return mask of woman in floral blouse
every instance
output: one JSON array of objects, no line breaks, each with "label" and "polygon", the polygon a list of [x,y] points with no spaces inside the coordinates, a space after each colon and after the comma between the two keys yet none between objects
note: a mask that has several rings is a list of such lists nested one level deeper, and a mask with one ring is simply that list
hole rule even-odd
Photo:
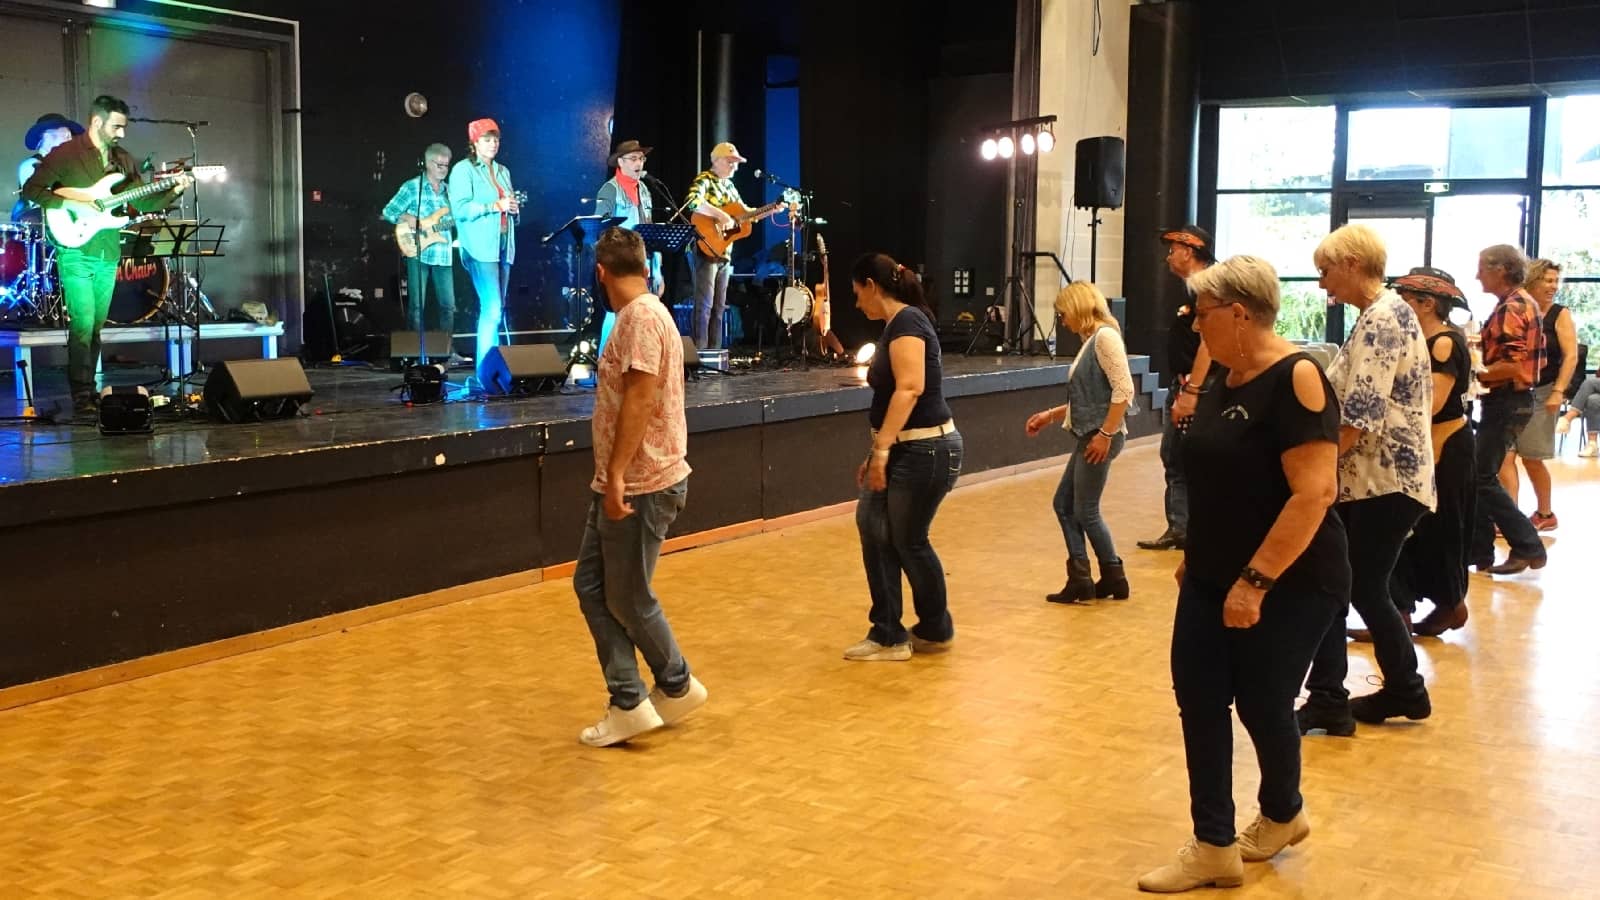
[{"label": "woman in floral blouse", "polygon": [[1348,534],[1352,578],[1351,601],[1369,627],[1384,685],[1377,692],[1351,701],[1344,684],[1348,666],[1343,616],[1325,634],[1307,678],[1309,699],[1299,712],[1301,730],[1347,736],[1354,733],[1356,719],[1374,724],[1402,714],[1411,720],[1426,718],[1432,711],[1407,624],[1390,598],[1389,581],[1402,545],[1417,520],[1437,506],[1430,427],[1433,397],[1429,355],[1418,318],[1404,300],[1384,283],[1386,250],[1379,236],[1366,225],[1347,225],[1328,235],[1313,254],[1323,289],[1361,312],[1351,334],[1326,373],[1341,404],[1337,507]]}]

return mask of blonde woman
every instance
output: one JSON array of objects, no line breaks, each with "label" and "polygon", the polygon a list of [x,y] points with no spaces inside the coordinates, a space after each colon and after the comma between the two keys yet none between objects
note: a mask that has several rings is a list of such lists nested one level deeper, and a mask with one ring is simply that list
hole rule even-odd
[{"label": "blonde woman", "polygon": [[[1122,560],[1117,556],[1112,536],[1099,511],[1111,461],[1120,454],[1126,439],[1125,416],[1135,395],[1122,334],[1102,292],[1087,282],[1074,282],[1061,290],[1053,304],[1062,323],[1085,340],[1068,377],[1068,403],[1031,415],[1025,425],[1028,436],[1035,436],[1050,424],[1059,422],[1077,438],[1077,451],[1072,454],[1054,497],[1053,504],[1069,550],[1067,583],[1060,592],[1046,595],[1049,602],[1074,603],[1097,598],[1127,599],[1130,591]],[[1092,580],[1088,557],[1088,545],[1092,545],[1100,566],[1100,581]]]}]

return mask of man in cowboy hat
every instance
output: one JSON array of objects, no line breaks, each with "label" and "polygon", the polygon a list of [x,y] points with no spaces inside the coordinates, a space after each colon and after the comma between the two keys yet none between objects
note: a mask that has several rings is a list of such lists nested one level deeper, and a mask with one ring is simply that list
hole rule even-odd
[{"label": "man in cowboy hat", "polygon": [[[57,146],[84,132],[84,128],[77,123],[57,113],[49,113],[40,117],[26,132],[24,145],[32,153],[20,163],[17,172],[17,185],[19,189],[26,183],[42,160]],[[12,209],[11,221],[38,220],[40,216],[38,207],[19,197]]]},{"label": "man in cowboy hat", "polygon": [[[614,175],[597,190],[595,198],[595,214],[601,217],[620,217],[624,219],[619,227],[634,229],[640,224],[653,222],[653,196],[644,181],[646,158],[653,148],[642,145],[638,140],[627,140],[618,144],[607,161]],[[660,253],[650,253],[648,283],[651,291],[659,296],[663,292],[662,259]],[[604,347],[615,319],[615,314],[608,309],[605,313],[600,334],[600,347]]]}]

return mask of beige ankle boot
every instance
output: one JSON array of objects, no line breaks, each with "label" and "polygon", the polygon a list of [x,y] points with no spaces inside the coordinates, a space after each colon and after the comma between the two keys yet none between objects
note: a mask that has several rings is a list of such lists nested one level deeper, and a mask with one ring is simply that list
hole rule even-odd
[{"label": "beige ankle boot", "polygon": [[1139,879],[1138,886],[1143,891],[1169,893],[1181,892],[1200,887],[1237,887],[1243,883],[1243,864],[1238,844],[1220,847],[1191,838],[1178,852],[1175,862],[1147,873]]},{"label": "beige ankle boot", "polygon": [[1256,862],[1268,860],[1288,846],[1296,845],[1310,835],[1310,824],[1303,807],[1290,822],[1280,823],[1260,814],[1240,835],[1237,842],[1242,859],[1248,862]]}]

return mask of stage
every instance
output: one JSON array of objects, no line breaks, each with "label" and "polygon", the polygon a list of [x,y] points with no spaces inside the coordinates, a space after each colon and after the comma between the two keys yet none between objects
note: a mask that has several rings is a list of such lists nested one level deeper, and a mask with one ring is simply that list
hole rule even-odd
[{"label": "stage", "polygon": [[[6,602],[0,606],[0,688],[276,628],[499,576],[528,572],[560,574],[575,556],[590,495],[592,390],[577,387],[525,398],[456,401],[408,408],[398,400],[399,373],[351,367],[308,370],[315,395],[299,418],[228,426],[166,412],[151,436],[101,436],[92,423],[0,425],[0,542]],[[672,535],[706,534],[775,521],[854,499],[853,476],[867,443],[865,412],[871,395],[856,368],[813,367],[703,375],[686,386],[692,474],[688,504]],[[1071,437],[1057,429],[1028,440],[1021,425],[1029,413],[1063,401],[1064,359],[946,355],[944,389],[966,443],[966,475],[1067,453]],[[1159,432],[1161,397],[1145,357],[1131,359],[1143,412],[1127,420],[1134,436]],[[156,377],[155,369],[112,367],[107,380],[127,384]],[[455,370],[450,379],[458,386],[470,370]]]}]

